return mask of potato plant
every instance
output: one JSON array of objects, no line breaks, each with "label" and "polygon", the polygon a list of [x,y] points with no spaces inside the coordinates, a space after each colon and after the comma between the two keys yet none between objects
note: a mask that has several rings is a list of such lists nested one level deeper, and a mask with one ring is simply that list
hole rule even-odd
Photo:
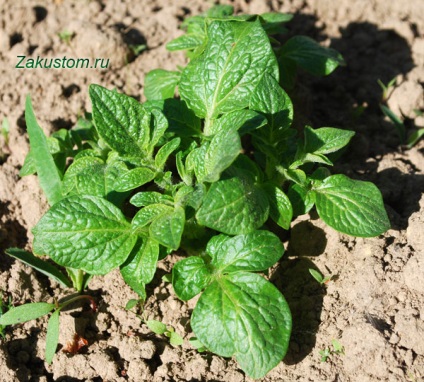
[{"label": "potato plant", "polygon": [[[189,18],[182,24],[187,33],[168,44],[170,50],[185,49],[190,60],[186,66],[175,71],[155,70],[147,74],[145,84],[147,102],[141,103],[126,95],[94,84],[89,89],[93,112],[70,130],[59,130],[47,139],[37,124],[29,97],[26,104],[26,118],[31,148],[21,172],[22,176],[36,172],[51,207],[34,228],[33,254],[12,249],[8,253],[43,271],[43,261],[36,256],[45,255],[68,271],[69,278],[58,269],[50,272],[63,284],[82,291],[92,275],[104,275],[118,267],[124,280],[142,299],[146,298],[145,286],[152,281],[158,262],[174,250],[187,256],[173,267],[172,284],[178,297],[185,301],[201,294],[191,318],[191,326],[200,347],[224,357],[234,356],[242,369],[253,378],[261,378],[279,363],[287,352],[292,324],[289,306],[280,291],[261,274],[281,259],[285,250],[278,236],[269,229],[274,224],[288,231],[293,218],[314,208],[328,225],[345,234],[364,237],[380,235],[390,227],[380,192],[374,184],[331,173],[333,154],[347,145],[355,133],[335,128],[306,126],[301,134],[292,127],[293,105],[285,90],[294,86],[297,69],[317,75],[328,75],[344,60],[333,50],[322,47],[307,37],[295,36],[281,46],[271,35],[282,32],[290,16],[274,13],[257,16],[233,16],[230,6],[216,6],[203,15]],[[15,323],[6,312],[0,319],[0,325]],[[46,304],[44,314],[58,308]]]}]

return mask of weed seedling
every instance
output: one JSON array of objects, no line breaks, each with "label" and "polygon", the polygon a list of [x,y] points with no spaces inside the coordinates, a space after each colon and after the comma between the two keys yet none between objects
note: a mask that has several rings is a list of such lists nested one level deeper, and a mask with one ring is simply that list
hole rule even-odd
[{"label": "weed seedling", "polygon": [[58,33],[58,36],[62,42],[68,45],[70,45],[72,39],[74,35],[73,33],[67,30],[63,30],[63,31]]},{"label": "weed seedling", "polygon": [[332,275],[326,276],[325,277],[319,272],[313,269],[309,269],[310,274],[311,274],[316,281],[321,285],[325,285],[326,284],[332,279]]},{"label": "weed seedling", "polygon": [[340,344],[338,340],[334,339],[332,341],[332,345],[333,349],[327,348],[325,348],[319,352],[319,353],[321,357],[321,362],[326,362],[328,358],[332,355],[344,355],[344,349],[342,345]]}]

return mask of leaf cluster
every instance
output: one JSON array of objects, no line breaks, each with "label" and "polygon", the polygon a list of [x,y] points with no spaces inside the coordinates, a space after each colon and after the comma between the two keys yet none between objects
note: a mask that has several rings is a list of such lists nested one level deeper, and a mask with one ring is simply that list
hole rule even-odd
[{"label": "leaf cluster", "polygon": [[[141,103],[130,97],[94,84],[89,89],[93,112],[70,130],[60,130],[47,139],[35,118],[29,97],[26,106],[26,119],[31,148],[20,175],[36,173],[51,207],[34,228],[34,255],[45,255],[68,271],[69,280],[50,270],[58,282],[82,290],[92,275],[103,275],[118,267],[124,280],[144,300],[146,296],[145,286],[152,281],[158,261],[173,251],[183,249],[188,256],[175,265],[172,272],[172,281],[176,294],[184,301],[201,294],[191,319],[191,325],[200,347],[225,357],[235,356],[241,367],[253,378],[260,378],[279,363],[287,351],[292,324],[289,306],[278,289],[260,274],[279,261],[285,250],[279,238],[269,230],[273,224],[287,231],[294,217],[308,212],[315,206],[319,215],[328,225],[343,233],[365,237],[378,235],[390,228],[380,192],[372,183],[350,179],[344,175],[332,175],[330,171],[336,153],[348,144],[354,132],[329,127],[313,128],[307,125],[301,135],[292,126],[294,109],[285,88],[293,86],[296,70],[302,69],[317,75],[327,75],[343,62],[339,54],[304,37],[290,39],[280,47],[270,35],[284,32],[284,25],[291,16],[271,13],[258,16],[233,16],[231,6],[216,6],[205,14],[187,19],[182,25],[187,33],[168,44],[170,50],[186,49],[190,61],[187,66],[176,71],[154,70],[145,77],[145,93],[148,102]],[[37,257],[19,255],[20,259],[40,270]],[[17,258],[16,251],[8,251]]]}]

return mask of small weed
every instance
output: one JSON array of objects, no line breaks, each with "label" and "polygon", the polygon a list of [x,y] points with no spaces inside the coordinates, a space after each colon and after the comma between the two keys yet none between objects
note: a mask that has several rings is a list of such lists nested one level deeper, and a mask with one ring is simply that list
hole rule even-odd
[{"label": "small weed", "polygon": [[321,285],[329,284],[327,283],[332,279],[332,275],[325,276],[325,277],[319,272],[313,269],[309,269],[310,274],[311,274],[316,281]]},{"label": "small weed", "polygon": [[344,347],[340,344],[338,340],[334,339],[332,341],[332,349],[329,348],[331,347],[325,348],[319,352],[319,353],[321,357],[321,362],[326,362],[329,357],[333,355],[344,355]]},{"label": "small weed", "polygon": [[70,43],[73,37],[74,37],[74,33],[67,30],[63,30],[63,31],[58,33],[58,36],[62,42],[68,45],[70,45]]}]

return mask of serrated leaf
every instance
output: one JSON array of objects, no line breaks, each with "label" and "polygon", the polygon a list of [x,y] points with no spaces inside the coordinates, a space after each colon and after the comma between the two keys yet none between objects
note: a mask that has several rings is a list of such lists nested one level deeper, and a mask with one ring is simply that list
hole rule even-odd
[{"label": "serrated leaf", "polygon": [[352,131],[325,127],[317,129],[313,129],[307,125],[304,130],[305,138],[304,150],[306,153],[321,154],[328,154],[339,150],[348,144],[351,139],[355,133]]},{"label": "serrated leaf", "polygon": [[150,236],[156,240],[161,244],[165,246],[175,250],[179,248],[184,227],[185,221],[185,210],[181,207],[176,207],[175,210],[170,213],[166,213],[159,216],[154,220],[150,226]]},{"label": "serrated leaf", "polygon": [[180,72],[173,71],[169,71],[162,69],[155,69],[148,72],[145,77],[144,90],[144,94],[148,100],[161,100],[174,97],[175,90],[180,78],[181,74]]},{"label": "serrated leaf", "polygon": [[93,105],[93,118],[99,135],[110,147],[124,157],[143,157],[144,151],[149,140],[150,128],[150,115],[139,102],[132,98],[123,94],[108,90],[98,85],[91,84],[89,90],[90,97]]},{"label": "serrated leaf", "polygon": [[248,177],[232,177],[232,178],[221,180],[212,184],[205,198],[201,207],[196,214],[196,218],[200,224],[227,234],[232,235],[247,233],[256,229],[262,226],[268,218],[269,208],[269,204],[266,194],[260,188],[256,187]]},{"label": "serrated leaf", "polygon": [[18,248],[9,248],[4,252],[8,255],[19,260],[25,264],[33,268],[43,274],[51,278],[65,287],[72,287],[72,284],[68,278],[57,268],[51,264],[35,256],[31,253]]},{"label": "serrated leaf", "polygon": [[299,67],[312,74],[318,76],[324,76],[328,75],[336,69],[340,65],[344,65],[344,60],[340,53],[333,49],[324,47],[318,44],[317,42],[310,38],[305,36],[294,36],[287,41],[283,46],[281,50],[281,61],[288,59],[294,61]]},{"label": "serrated leaf", "polygon": [[379,190],[373,183],[355,180],[353,180],[343,175],[334,175],[325,179],[314,191],[316,198],[316,206],[319,216],[331,227],[343,233],[355,236],[364,237],[372,237],[382,234],[390,228],[390,222],[384,207],[383,199]]},{"label": "serrated leaf", "polygon": [[168,214],[173,212],[173,208],[170,206],[162,204],[150,204],[138,211],[132,220],[132,225],[133,229],[141,228],[149,224],[156,218],[164,214]]},{"label": "serrated leaf", "polygon": [[48,364],[51,364],[56,351],[59,339],[59,329],[60,321],[59,314],[60,316],[60,311],[58,308],[51,316],[49,319],[47,328],[46,341],[45,359]]},{"label": "serrated leaf", "polygon": [[163,168],[169,156],[177,149],[180,144],[181,140],[178,136],[168,142],[163,146],[160,148],[155,157],[155,164],[157,168]]},{"label": "serrated leaf", "polygon": [[220,235],[209,242],[206,251],[212,258],[211,262],[216,272],[222,274],[240,271],[262,271],[267,269],[273,265],[280,259],[284,252],[284,248],[278,237],[269,231],[259,230],[243,235],[238,235],[230,238],[224,235]]},{"label": "serrated leaf", "polygon": [[290,224],[293,216],[293,209],[290,200],[286,194],[280,189],[274,185],[270,184],[264,184],[263,187],[267,194],[270,206],[270,215],[273,220],[281,227],[287,230],[290,228]]},{"label": "serrated leaf", "polygon": [[5,313],[0,316],[0,325],[4,326],[17,324],[33,320],[43,316],[49,313],[55,308],[55,304],[53,304],[42,302],[37,303],[32,303],[21,305],[17,307],[13,307]]},{"label": "serrated leaf", "polygon": [[278,78],[278,68],[275,57],[266,34],[262,28],[259,21],[251,22],[220,21],[216,20],[209,23],[207,27],[207,41],[206,46],[202,54],[191,61],[183,71],[179,86],[179,91],[182,99],[186,101],[190,109],[194,111],[198,117],[211,119],[215,118],[221,114],[246,108],[249,104],[249,98],[263,74],[267,72]]},{"label": "serrated leaf", "polygon": [[252,378],[261,378],[270,370],[278,364],[287,352],[291,330],[291,314],[287,303],[276,287],[259,275],[241,271],[223,276],[218,279],[208,286],[200,298],[192,314],[191,325],[196,337],[211,351],[223,357],[229,357],[234,355],[243,370]]},{"label": "serrated leaf", "polygon": [[151,282],[155,274],[159,253],[159,245],[155,240],[143,238],[139,240],[125,263],[121,267],[121,274],[123,277],[125,282],[137,293],[144,299],[146,298],[145,285]]},{"label": "serrated leaf", "polygon": [[201,292],[210,282],[210,273],[203,259],[196,256],[194,256],[178,261],[172,269],[172,282],[175,292],[180,299],[184,301],[189,300]]},{"label": "serrated leaf", "polygon": [[136,194],[130,199],[130,203],[137,207],[147,206],[153,204],[163,204],[167,205],[172,206],[174,201],[172,197],[168,195],[162,194],[158,192],[152,191],[147,191],[145,192],[140,192]]},{"label": "serrated leaf", "polygon": [[105,274],[124,262],[134,246],[137,239],[132,233],[130,225],[120,210],[114,205],[103,198],[91,196],[71,196],[55,204],[41,219],[33,229],[34,237],[33,249],[36,254],[47,255],[57,263],[63,266],[82,270],[91,274]]},{"label": "serrated leaf", "polygon": [[149,329],[156,334],[161,335],[163,335],[167,330],[167,329],[166,325],[159,321],[155,320],[149,320],[145,322]]},{"label": "serrated leaf", "polygon": [[61,175],[50,152],[47,142],[47,139],[37,121],[32,106],[30,97],[27,95],[25,109],[25,119],[30,142],[30,150],[33,163],[37,173],[40,186],[45,194],[50,205],[52,205],[62,199],[62,186]]},{"label": "serrated leaf", "polygon": [[121,192],[132,190],[145,184],[151,181],[156,177],[156,173],[150,169],[145,167],[138,167],[127,172],[116,179],[113,187],[116,191]]}]

